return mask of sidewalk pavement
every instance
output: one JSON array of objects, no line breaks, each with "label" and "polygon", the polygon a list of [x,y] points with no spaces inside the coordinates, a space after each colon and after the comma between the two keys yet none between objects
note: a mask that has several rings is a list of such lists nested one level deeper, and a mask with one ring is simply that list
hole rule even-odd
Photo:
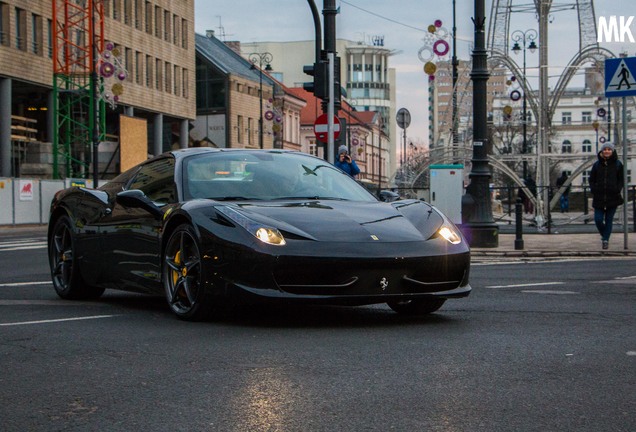
[{"label": "sidewalk pavement", "polygon": [[[600,237],[596,232],[578,233],[554,233],[549,234],[545,232],[527,233],[522,234],[523,249],[515,249],[516,234],[499,233],[497,247],[487,248],[471,247],[471,257],[494,258],[500,257],[519,258],[548,258],[581,256],[596,257],[636,256],[636,233],[628,233],[627,249],[625,249],[625,233],[615,231],[611,237],[608,250],[602,250]],[[46,237],[47,225],[0,225],[0,239],[18,236],[29,236]]]},{"label": "sidewalk pavement", "polygon": [[601,239],[598,233],[544,233],[522,234],[523,245],[522,249],[515,249],[516,234],[498,234],[498,246],[494,248],[485,248],[471,247],[471,256],[476,257],[568,257],[577,256],[600,257],[629,256],[636,256],[636,235],[628,232],[627,243],[627,249],[625,249],[625,238],[624,233],[615,231],[610,238],[609,249],[603,250],[601,246]]}]

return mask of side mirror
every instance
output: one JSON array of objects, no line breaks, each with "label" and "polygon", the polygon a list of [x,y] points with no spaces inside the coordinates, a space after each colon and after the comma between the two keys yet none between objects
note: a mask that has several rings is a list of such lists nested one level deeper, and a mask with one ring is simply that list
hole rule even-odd
[{"label": "side mirror", "polygon": [[130,189],[132,190],[121,191],[116,196],[116,201],[124,206],[134,208],[141,208],[149,212],[155,217],[160,219],[163,215],[162,209],[156,205],[145,195],[143,191],[136,189]]}]

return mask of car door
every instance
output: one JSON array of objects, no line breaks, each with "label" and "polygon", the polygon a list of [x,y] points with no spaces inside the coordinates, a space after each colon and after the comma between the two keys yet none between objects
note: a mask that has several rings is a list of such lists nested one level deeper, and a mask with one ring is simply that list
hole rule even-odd
[{"label": "car door", "polygon": [[[161,277],[161,233],[162,221],[160,217],[141,207],[124,205],[120,200],[115,199],[111,213],[103,222],[101,229],[104,250],[103,255],[109,268],[114,269],[109,276],[110,282],[123,289],[147,292],[153,292],[160,288],[158,283]],[[174,175],[175,160],[170,155],[144,164],[125,187],[124,190],[141,190],[158,208],[177,202],[177,196]]]}]

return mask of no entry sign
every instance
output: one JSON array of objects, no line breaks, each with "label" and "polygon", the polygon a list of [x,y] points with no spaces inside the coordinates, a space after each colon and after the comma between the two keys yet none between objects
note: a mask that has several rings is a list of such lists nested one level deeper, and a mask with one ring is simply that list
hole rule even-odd
[{"label": "no entry sign", "polygon": [[[314,124],[314,132],[317,139],[318,140],[324,143],[328,143],[328,118],[327,114],[323,114],[317,118]],[[335,115],[333,118],[334,140],[338,138],[340,134],[340,121]]]}]

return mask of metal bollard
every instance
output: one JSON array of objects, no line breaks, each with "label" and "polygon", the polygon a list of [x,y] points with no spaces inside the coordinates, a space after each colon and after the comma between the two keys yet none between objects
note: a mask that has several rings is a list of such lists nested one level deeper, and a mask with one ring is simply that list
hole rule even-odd
[{"label": "metal bollard", "polygon": [[516,233],[514,245],[514,250],[523,250],[524,248],[523,234],[522,219],[522,207],[521,198],[517,198],[515,206],[516,228]]}]

